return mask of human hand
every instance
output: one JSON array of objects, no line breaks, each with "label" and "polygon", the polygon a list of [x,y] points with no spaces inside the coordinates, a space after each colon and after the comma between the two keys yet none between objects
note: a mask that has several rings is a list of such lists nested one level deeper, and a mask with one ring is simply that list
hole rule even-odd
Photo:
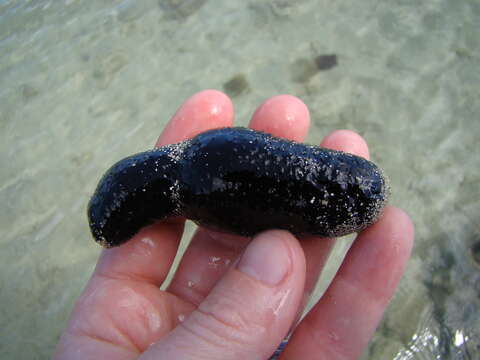
[{"label": "human hand", "polygon": [[[130,241],[120,247],[103,250],[95,270],[73,311],[68,325],[61,337],[55,356],[56,360],[97,359],[125,360],[174,359],[268,359],[289,330],[302,309],[304,296],[311,291],[335,241],[311,236],[298,240],[287,231],[273,230],[258,234],[253,240],[215,232],[202,228],[198,228],[167,291],[159,290],[172,264],[184,227],[184,219],[177,218],[160,222],[143,229]],[[366,347],[403,273],[413,242],[413,225],[403,210],[388,206],[380,220],[359,234],[326,293],[298,326],[280,358],[285,359],[357,359]],[[233,108],[230,100],[219,91],[207,90],[194,95],[183,104],[164,129],[156,145],[160,146],[181,141],[212,128],[233,126]],[[304,140],[310,123],[308,109],[300,100],[291,96],[282,95],[271,98],[261,105],[252,117],[249,127],[296,141]],[[341,129],[323,139],[322,146],[344,151],[369,158],[366,142],[355,133]]]}]

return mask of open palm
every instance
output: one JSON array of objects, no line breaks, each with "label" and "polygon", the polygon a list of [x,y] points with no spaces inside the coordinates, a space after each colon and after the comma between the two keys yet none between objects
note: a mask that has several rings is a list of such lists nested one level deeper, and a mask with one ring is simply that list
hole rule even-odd
[{"label": "open palm", "polygon": [[[174,259],[183,231],[185,219],[176,218],[144,228],[130,241],[120,247],[103,250],[93,275],[75,307],[68,325],[61,337],[55,357],[59,359],[268,359],[294,322],[302,308],[305,296],[311,291],[335,240],[315,237],[296,239],[287,231],[271,230],[251,239],[214,232],[201,228],[197,230],[167,291],[160,290]],[[297,327],[280,359],[355,359],[362,353],[375,329],[403,273],[413,243],[413,227],[407,215],[397,208],[388,207],[379,222],[360,233],[328,290],[305,319]],[[230,99],[219,91],[207,90],[194,95],[183,104],[162,132],[156,146],[179,142],[209,129],[232,126],[234,114]],[[304,141],[310,122],[308,110],[300,100],[291,96],[283,95],[270,98],[257,109],[250,122],[249,127],[293,140]],[[353,131],[340,130],[329,135],[322,141],[322,146],[353,153],[368,158],[369,154],[365,141]]]}]

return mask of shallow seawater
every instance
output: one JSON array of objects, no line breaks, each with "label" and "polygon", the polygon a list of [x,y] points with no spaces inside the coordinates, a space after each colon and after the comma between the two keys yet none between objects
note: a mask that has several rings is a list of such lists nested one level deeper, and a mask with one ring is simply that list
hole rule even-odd
[{"label": "shallow seawater", "polygon": [[[100,249],[90,237],[85,214],[87,201],[104,170],[117,160],[152,146],[165,123],[185,98],[204,88],[216,88],[231,94],[236,108],[236,125],[246,125],[256,106],[269,96],[287,92],[301,98],[311,109],[312,126],[308,142],[317,143],[333,129],[348,128],[359,132],[369,141],[372,158],[389,173],[393,191],[392,203],[406,209],[415,221],[417,235],[414,253],[405,276],[364,358],[369,359],[476,359],[480,351],[480,211],[480,149],[480,2],[468,0],[396,1],[317,1],[313,0],[229,1],[146,0],[142,1],[0,0],[0,145],[1,154],[0,189],[0,325],[0,358],[49,359],[73,304],[92,271]],[[319,287],[321,291],[338,266],[350,242],[340,240]]]}]

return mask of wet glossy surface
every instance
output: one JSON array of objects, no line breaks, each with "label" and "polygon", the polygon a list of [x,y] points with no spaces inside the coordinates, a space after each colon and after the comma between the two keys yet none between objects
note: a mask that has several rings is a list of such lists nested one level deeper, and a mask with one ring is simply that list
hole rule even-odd
[{"label": "wet glossy surface", "polygon": [[169,215],[173,215],[178,205],[176,200],[172,193],[175,189],[175,185],[178,181],[179,173],[176,164],[171,157],[171,147],[154,150],[129,157],[112,166],[102,179],[89,203],[88,210],[88,216],[92,234],[97,241],[106,247],[118,245],[126,241],[131,237],[142,227],[151,223],[156,219],[162,219]]},{"label": "wet glossy surface", "polygon": [[134,155],[118,162],[102,178],[90,202],[88,212],[91,230],[96,240],[104,246],[109,247],[119,245],[126,241],[143,226],[174,215],[180,215],[208,228],[250,237],[267,229],[286,229],[297,235],[341,236],[361,230],[378,219],[389,196],[389,186],[382,172],[372,162],[350,154],[275,138],[268,134],[244,128],[225,128],[205,132],[185,142]]}]

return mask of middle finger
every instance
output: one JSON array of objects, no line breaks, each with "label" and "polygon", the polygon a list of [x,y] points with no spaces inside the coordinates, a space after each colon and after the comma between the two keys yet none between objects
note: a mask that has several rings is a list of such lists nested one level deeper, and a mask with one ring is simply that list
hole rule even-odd
[{"label": "middle finger", "polygon": [[[193,304],[198,305],[210,291],[231,264],[239,255],[250,240],[249,238],[210,231],[203,228],[198,228],[184,255],[168,289],[172,293]],[[254,129],[271,133],[275,136],[297,141],[303,141],[308,131],[310,120],[308,109],[302,101],[295,97],[287,95],[280,95],[268,99],[257,109],[252,118],[249,127]]]}]

